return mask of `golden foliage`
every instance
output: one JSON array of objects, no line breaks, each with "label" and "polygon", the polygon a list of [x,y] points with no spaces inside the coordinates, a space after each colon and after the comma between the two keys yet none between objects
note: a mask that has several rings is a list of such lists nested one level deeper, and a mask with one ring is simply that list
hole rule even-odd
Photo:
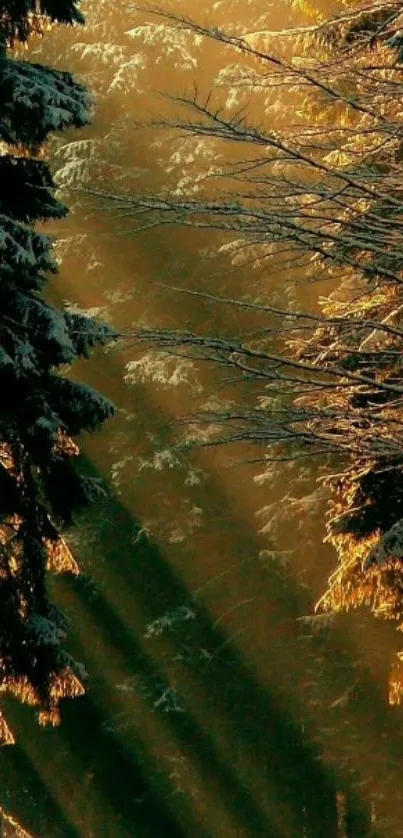
[{"label": "golden foliage", "polygon": [[57,438],[53,450],[57,453],[61,453],[67,456],[76,456],[81,452],[78,446],[70,436],[66,434],[63,430],[59,428],[57,434]]},{"label": "golden foliage", "polygon": [[60,712],[58,708],[54,707],[48,710],[42,710],[38,715],[38,721],[41,726],[52,726],[54,727],[60,725]]},{"label": "golden foliage", "polygon": [[79,575],[79,567],[65,541],[62,537],[59,537],[57,541],[52,541],[49,539],[44,539],[44,544],[47,551],[47,563],[46,568],[49,572],[58,573],[71,573],[74,575]]},{"label": "golden foliage", "polygon": [[[15,838],[33,838],[32,834],[28,833],[15,818],[1,807],[0,808],[0,822],[7,826],[7,836]],[[12,828],[12,832],[8,831]]]},{"label": "golden foliage", "polygon": [[339,566],[329,579],[328,589],[318,603],[317,608],[325,611],[344,612],[364,606],[369,607],[375,616],[393,620],[403,620],[403,583],[400,560],[392,558],[379,565],[363,570],[362,565],[368,553],[376,544],[379,538],[379,531],[363,539],[355,539],[349,534],[333,536],[329,539],[337,549],[340,559]]},{"label": "golden foliage", "polygon": [[[339,520],[350,511],[354,511],[354,504],[360,480],[370,470],[368,466],[361,470],[344,475],[342,490],[333,487],[334,491],[330,506],[330,520],[328,524],[329,533],[327,539],[335,548],[339,562],[338,567],[328,580],[328,588],[317,604],[316,610],[336,613],[345,612],[363,607],[369,608],[375,617],[399,622],[398,629],[403,631],[403,582],[402,565],[403,551],[399,549],[395,554],[385,554],[383,560],[365,568],[365,561],[381,541],[382,535],[378,528],[365,537],[356,537],[350,532],[336,532]],[[398,652],[391,670],[389,685],[389,698],[391,704],[400,704],[403,700],[403,652]],[[339,477],[331,479],[334,484]]]},{"label": "golden foliage", "polygon": [[81,682],[73,672],[66,667],[62,672],[53,675],[50,685],[49,692],[49,702],[47,707],[41,709],[38,715],[38,720],[41,726],[57,726],[60,722],[60,715],[59,704],[62,698],[74,698],[83,695],[85,691]]},{"label": "golden foliage", "polygon": [[27,676],[7,676],[2,679],[0,686],[0,692],[7,692],[13,695],[22,703],[32,706],[37,706],[41,700],[37,691],[29,681]]},{"label": "golden foliage", "polygon": [[[62,699],[77,697],[83,695],[85,691],[83,685],[77,676],[66,666],[61,672],[52,674],[47,693],[46,702],[25,676],[19,677],[10,677],[3,678],[0,687],[0,692],[7,692],[14,696],[22,703],[39,707],[38,718],[40,725],[44,726],[48,725],[57,726],[60,722],[60,715],[59,704]],[[0,744],[13,744],[15,740],[3,717],[0,712]]]},{"label": "golden foliage", "polygon": [[392,667],[389,682],[389,702],[394,705],[403,703],[403,652],[398,652],[395,657]]},{"label": "golden foliage", "polygon": [[70,669],[66,668],[63,671],[52,677],[50,688],[50,696],[52,701],[58,702],[60,699],[68,697],[75,697],[83,695],[85,691],[81,681]]},{"label": "golden foliage", "polygon": [[[270,446],[268,463],[275,445],[293,444],[290,459],[299,456],[302,444],[313,454],[337,454],[345,471],[328,482],[332,491],[327,538],[337,551],[338,565],[317,608],[337,612],[368,607],[377,618],[403,621],[403,551],[385,551],[386,537],[403,515],[403,508],[390,490],[386,501],[379,486],[390,469],[389,489],[395,479],[403,488],[403,371],[402,367],[403,307],[403,81],[403,12],[399,0],[377,0],[371,3],[340,0],[346,12],[325,23],[313,15],[316,23],[301,30],[251,33],[234,46],[257,67],[253,75],[238,77],[250,96],[254,89],[264,89],[268,114],[281,87],[281,102],[294,104],[288,127],[250,127],[245,120],[225,116],[197,98],[179,100],[195,109],[198,121],[171,123],[193,135],[247,143],[256,153],[249,169],[245,160],[238,165],[235,198],[231,204],[226,193],[224,203],[165,199],[129,198],[128,211],[161,221],[167,211],[175,221],[233,231],[232,260],[251,259],[252,263],[280,269],[300,279],[327,281],[332,291],[319,301],[319,316],[267,307],[267,312],[287,319],[287,328],[278,328],[290,353],[281,356],[272,334],[263,348],[243,345],[231,351],[230,344],[200,337],[149,330],[146,339],[161,349],[182,347],[184,358],[189,347],[209,349],[208,359],[227,363],[266,383],[258,417],[249,416],[248,436],[243,427],[228,440],[265,440]],[[391,678],[391,700],[400,701],[400,657]],[[234,45],[233,39],[210,29],[208,37]],[[294,0],[309,18],[311,9],[308,0]],[[291,58],[284,57],[293,45],[297,45]]]},{"label": "golden foliage", "polygon": [[0,712],[0,745],[11,745],[15,743],[14,737],[2,714]]},{"label": "golden foliage", "polygon": [[[7,826],[7,836],[15,838],[33,838],[32,834],[27,832],[15,818],[11,814],[7,812],[0,806],[0,822]],[[12,829],[12,832],[9,830]]]},{"label": "golden foliage", "polygon": [[328,589],[316,606],[317,610],[340,612],[358,608],[364,605],[371,607],[376,596],[373,581],[369,579],[369,574],[361,571],[362,563],[368,552],[378,539],[378,532],[363,540],[354,539],[350,534],[343,534],[327,537],[336,549],[340,558],[340,565],[328,580]]}]

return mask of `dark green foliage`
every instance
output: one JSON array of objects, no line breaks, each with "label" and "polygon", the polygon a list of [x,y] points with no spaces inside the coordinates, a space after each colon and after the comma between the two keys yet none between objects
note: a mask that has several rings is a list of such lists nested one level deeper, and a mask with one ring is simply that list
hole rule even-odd
[{"label": "dark green foliage", "polygon": [[32,151],[36,150],[52,131],[58,131],[71,127],[81,127],[88,123],[89,119],[88,109],[90,101],[84,87],[74,80],[70,73],[63,72],[27,62],[11,60],[4,58],[0,62],[0,137],[4,142],[12,144],[22,144]]},{"label": "dark green foliage", "polygon": [[403,517],[403,493],[402,476],[403,462],[398,462],[394,467],[390,467],[382,471],[370,471],[360,478],[352,503],[353,511],[349,511],[345,515],[338,519],[337,524],[332,522],[332,532],[339,532],[350,533],[357,538],[364,538],[379,529],[382,533],[386,532]]},{"label": "dark green foliage", "polygon": [[42,271],[55,271],[55,263],[50,251],[51,239],[11,220],[7,215],[1,214],[0,219],[0,294],[6,291],[5,283],[15,283],[18,287],[33,288],[40,287],[43,281]]},{"label": "dark green foliage", "polygon": [[53,218],[61,218],[66,215],[67,209],[61,202],[57,200],[50,190],[54,189],[55,185],[48,167],[43,161],[26,158],[19,158],[6,154],[0,157],[0,212],[5,214],[14,220],[26,223],[40,219],[45,220]]},{"label": "dark green foliage", "polygon": [[[45,720],[57,722],[57,704],[61,695],[76,694],[79,689],[73,675],[80,670],[60,647],[66,628],[64,619],[49,600],[46,585],[46,571],[48,564],[60,570],[74,569],[74,562],[61,538],[60,527],[73,521],[74,511],[97,499],[103,491],[98,483],[79,473],[75,466],[78,450],[71,437],[85,430],[95,430],[113,411],[112,404],[91,388],[68,378],[64,367],[79,357],[87,357],[94,346],[103,344],[115,334],[107,325],[94,323],[87,314],[54,309],[40,294],[49,272],[56,273],[51,238],[34,230],[32,224],[65,216],[67,209],[54,195],[54,181],[44,160],[28,158],[25,153],[35,153],[51,131],[84,126],[89,120],[89,96],[70,74],[6,57],[4,50],[0,60],[0,139],[13,147],[0,157],[0,384],[2,391],[0,406],[0,690],[9,689],[22,699],[38,704]],[[42,23],[35,15],[46,14],[50,19],[70,23],[83,21],[76,5],[69,0],[17,1],[0,4],[0,30],[4,41],[23,40]],[[0,738],[8,739],[4,727],[0,731]]]},{"label": "dark green foliage", "polygon": [[95,478],[90,478],[79,473],[72,463],[70,457],[61,457],[55,457],[43,475],[43,484],[46,494],[50,501],[53,515],[63,524],[71,524],[73,520],[72,516],[73,512],[70,497],[74,496],[74,510],[84,508],[95,501],[105,497],[101,482]]},{"label": "dark green foliage", "polygon": [[75,351],[79,355],[83,357],[88,357],[92,348],[106,343],[110,341],[112,336],[117,336],[113,329],[109,325],[95,320],[82,312],[67,310],[64,315],[67,324],[69,329],[69,335]]},{"label": "dark green foliage", "polygon": [[112,404],[87,385],[74,382],[67,379],[53,376],[48,381],[46,397],[49,405],[55,410],[70,434],[76,435],[82,430],[95,430],[107,418],[112,415],[113,409]]}]

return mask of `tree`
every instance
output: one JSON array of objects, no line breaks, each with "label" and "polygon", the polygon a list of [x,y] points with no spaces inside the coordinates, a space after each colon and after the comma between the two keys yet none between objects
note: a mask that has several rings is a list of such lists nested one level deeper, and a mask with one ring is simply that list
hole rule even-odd
[{"label": "tree", "polygon": [[[401,496],[402,468],[401,286],[402,282],[401,195],[402,113],[400,109],[402,44],[401,3],[388,1],[351,9],[327,22],[294,31],[248,33],[241,37],[153,7],[148,10],[179,28],[233,49],[238,60],[227,77],[238,91],[258,90],[270,101],[278,86],[298,105],[295,125],[272,128],[249,119],[243,105],[221,107],[197,90],[173,99],[187,110],[184,118],[171,120],[170,128],[215,145],[226,144],[230,161],[180,193],[108,195],[125,216],[135,216],[138,231],[165,223],[223,231],[228,238],[227,249],[233,259],[257,262],[275,275],[286,271],[295,301],[277,305],[210,297],[211,302],[242,306],[266,314],[268,325],[260,334],[240,340],[179,330],[138,329],[135,337],[158,350],[199,361],[208,359],[242,378],[262,384],[255,406],[241,405],[193,417],[191,422],[228,429],[207,442],[250,441],[269,451],[260,455],[269,469],[276,460],[320,457],[338,463],[338,475],[324,473],[331,495],[327,536],[337,549],[339,564],[318,607],[335,612],[369,605],[375,615],[402,620],[401,563],[403,556]],[[296,281],[330,283],[330,291],[317,309],[307,310],[299,305]],[[400,701],[403,691],[400,656],[391,678],[390,701]],[[108,189],[96,193],[107,199]]]},{"label": "tree", "polygon": [[[357,791],[355,798],[376,801],[376,813],[377,817],[376,828],[379,832],[378,825],[382,809],[388,808],[377,801],[377,797],[379,793],[385,794],[385,789],[388,788],[387,801],[394,801],[392,809],[396,820],[396,790],[399,786],[398,778],[399,764],[398,757],[393,764],[390,755],[390,743],[396,741],[395,731],[396,727],[396,712],[387,713],[382,700],[376,695],[376,691],[371,689],[371,679],[365,677],[365,667],[357,668],[355,655],[350,656],[353,660],[349,661],[348,647],[346,651],[345,672],[338,682],[337,673],[341,676],[343,665],[341,660],[343,640],[337,643],[337,630],[340,620],[327,619],[327,615],[319,615],[311,620],[303,620],[295,626],[291,625],[295,618],[296,614],[307,613],[301,609],[308,607],[306,598],[300,605],[300,611],[296,606],[293,612],[294,594],[293,584],[284,584],[284,593],[285,609],[291,633],[295,627],[298,631],[298,641],[294,644],[288,642],[288,632],[279,631],[279,620],[277,616],[276,637],[280,638],[278,646],[278,666],[276,667],[273,659],[276,655],[277,642],[269,629],[265,635],[266,643],[261,659],[262,675],[265,670],[264,655],[273,674],[272,683],[276,681],[276,669],[280,674],[280,681],[286,660],[294,659],[292,654],[289,659],[290,647],[295,650],[295,658],[299,665],[290,665],[288,674],[291,687],[288,693],[294,697],[292,703],[294,720],[303,732],[303,742],[306,743],[315,740],[315,734],[320,743],[321,754],[323,757],[323,747],[326,753],[325,759],[320,759],[320,765],[328,764],[327,754],[330,754],[329,762],[333,762],[335,769],[337,789],[341,791],[343,798],[340,809],[345,811],[344,819],[350,832],[351,822],[355,822],[355,832],[361,836],[367,831],[365,822],[368,821],[368,817],[364,817],[357,806],[357,802],[351,794],[349,788],[350,784],[349,779],[352,774],[353,786]],[[179,670],[181,663],[172,663],[172,668],[169,672],[169,683],[174,689],[166,691],[166,705],[164,697],[165,688],[161,689],[157,686],[154,694],[160,713],[169,720],[172,716],[165,716],[165,707],[167,714],[169,709],[167,705],[171,695],[176,702],[175,695],[186,700],[188,693],[188,674],[192,673],[193,679],[200,678],[200,683],[206,686],[206,691],[209,705],[215,709],[220,702],[225,706],[225,713],[236,704],[239,708],[239,713],[233,716],[229,713],[228,718],[236,719],[231,728],[231,744],[240,743],[245,736],[245,727],[244,723],[245,707],[250,706],[254,719],[257,736],[256,741],[260,740],[262,730],[267,728],[267,719],[271,717],[266,705],[260,717],[256,721],[256,703],[254,699],[254,693],[250,694],[249,689],[249,681],[245,681],[242,670],[232,663],[231,648],[225,646],[222,654],[221,650],[211,663],[206,667],[204,677],[202,674],[205,664],[200,658],[197,653],[200,646],[213,652],[220,647],[225,638],[225,634],[220,635],[220,640],[214,635],[206,635],[200,627],[199,611],[196,610],[196,619],[188,622],[184,626],[178,621],[177,632],[177,640],[175,660],[182,659],[182,653],[186,662],[186,683],[182,689]],[[301,760],[295,758],[295,753],[289,741],[285,743],[284,738],[280,736],[278,760],[281,766],[279,771],[274,771],[279,788],[283,786],[281,792],[292,801],[292,805],[300,822],[307,833],[311,834],[309,827],[313,828],[314,823],[318,834],[325,834],[337,828],[334,822],[334,801],[331,787],[324,782],[325,771],[319,771],[313,778],[313,770],[309,771],[311,761],[304,758],[303,749],[299,752]],[[164,563],[159,563],[155,573],[153,567],[152,549],[146,548],[146,530],[142,530],[136,538],[136,551],[135,564],[132,568],[130,594],[137,602],[141,601],[140,586],[144,585],[144,603],[150,603],[153,608],[161,608],[161,602],[165,602],[165,597],[169,599],[176,588],[172,585],[173,577],[162,572]],[[113,537],[113,548],[111,547],[110,557],[113,563],[108,562],[109,573],[106,568],[102,569],[102,563],[96,562],[97,569],[95,578],[99,580],[101,592],[103,589],[108,599],[109,604],[113,603],[116,616],[120,614],[122,621],[121,625],[127,625],[127,621],[130,620],[130,608],[128,612],[125,605],[128,600],[119,596],[119,583],[115,573],[126,579],[126,566],[129,570],[130,562],[130,556],[131,530],[129,526],[122,525],[122,518],[111,510],[108,505],[106,519],[109,519],[109,533],[111,523],[116,532],[116,521],[118,521],[119,536],[116,535],[121,546],[120,554],[120,561],[114,562],[113,550],[116,555],[116,538]],[[91,32],[86,31],[85,36],[81,37],[81,29],[73,29],[72,36],[75,40],[75,46],[77,46],[77,40],[94,41],[93,48],[90,52],[91,57],[99,56],[98,63],[94,60],[90,69],[98,79],[98,84],[102,80],[104,90],[106,91],[108,86],[107,82],[112,78],[112,63],[110,59],[111,51],[108,47],[108,43],[100,44],[100,33],[104,34],[108,41],[112,39],[112,29],[111,25],[115,17],[111,4],[104,4],[109,6],[109,16],[97,21],[96,29]],[[167,539],[161,538],[161,530],[164,522],[168,533],[174,532],[175,516],[184,518],[183,511],[174,510],[175,499],[169,508],[166,499],[170,494],[172,481],[169,480],[169,469],[162,473],[160,485],[155,481],[152,488],[156,490],[153,495],[157,500],[156,506],[158,507],[155,519],[158,523],[156,529],[156,535],[159,543],[165,544]],[[224,550],[227,554],[229,564],[239,552],[246,556],[246,565],[248,569],[253,567],[253,571],[247,574],[249,582],[259,587],[260,575],[258,565],[262,562],[248,564],[253,554],[253,549],[241,533],[241,527],[236,529],[232,525],[235,516],[231,516],[230,521],[233,538],[230,543],[224,546]],[[201,550],[199,544],[203,539],[199,539],[197,529],[193,537],[191,515],[186,515],[189,519],[189,528],[185,530],[184,545],[188,543],[191,551],[191,561],[188,565],[188,570],[195,566],[199,567],[197,551],[199,547],[200,561],[200,575],[205,579],[204,572],[209,579],[211,568],[221,569],[221,560],[216,568],[213,556]],[[95,278],[93,271],[91,289],[88,293],[88,285],[86,292],[79,287],[75,288],[75,293],[84,295],[92,301],[96,298],[101,304],[102,298],[102,278],[108,291],[114,290],[113,284],[117,275],[116,262],[110,262],[111,269],[108,276],[108,263],[101,268]],[[125,436],[126,441],[119,443],[126,448],[124,454],[134,454],[128,457],[122,469],[125,473],[125,479],[129,487],[129,491],[122,493],[125,503],[129,509],[133,509],[137,506],[133,502],[133,494],[129,494],[134,482],[140,483],[142,479],[142,474],[139,468],[140,478],[133,473],[133,464],[141,458],[136,459],[136,450],[133,450],[133,438],[130,433]],[[126,141],[130,136],[134,147],[132,159],[137,163],[139,155],[135,156],[137,151],[135,147],[138,142],[138,133],[134,131],[131,125],[131,120],[138,118],[137,99],[132,95],[130,103],[131,111],[127,100],[120,110],[121,124],[125,123]],[[130,731],[127,726],[133,721],[131,692],[127,692],[128,701],[125,707],[126,711],[125,715],[116,714],[115,728],[122,731],[121,735],[124,740],[126,746],[130,748]],[[252,606],[248,621],[248,614],[243,609],[231,611],[230,618],[224,617],[224,621],[230,627],[235,614],[239,614],[239,621],[235,625],[239,627],[245,627],[246,631],[250,630],[252,637],[255,633],[256,622],[259,618],[259,611],[254,612]],[[207,587],[207,591],[214,591],[210,601],[207,597],[209,603],[221,592],[217,590],[221,584],[226,592],[226,601],[230,605],[237,605],[237,601],[233,586],[228,584],[230,577],[226,574],[222,577],[220,572],[216,583],[213,579],[213,573],[210,580],[214,583],[211,587]],[[262,609],[263,615],[271,612],[271,608],[266,606],[277,600],[277,588],[273,572],[272,583],[266,581],[266,588],[261,587],[262,597]],[[90,548],[89,559],[93,556],[99,558],[99,549],[102,553],[104,537],[107,530],[107,523],[105,519],[105,530],[99,519],[96,523],[91,517],[91,531],[97,531],[97,542]],[[266,776],[267,756],[269,748],[269,741],[265,738],[262,747],[262,757],[256,759],[256,765],[262,776]],[[323,642],[322,657],[321,662],[318,648],[310,636],[316,626],[322,635],[325,633],[324,624],[328,625],[326,642]],[[227,509],[220,499],[220,493],[216,491],[216,487],[212,485],[209,493],[210,503],[213,510],[216,502],[217,512]],[[242,753],[242,748],[239,748],[239,752],[231,764],[234,772],[238,773],[240,777],[245,776]],[[155,421],[155,413],[147,404],[144,426],[144,431],[151,437],[150,430],[154,430],[152,423]],[[217,542],[221,547],[221,531],[224,535],[227,523],[224,519],[221,523],[222,531],[215,527],[215,521],[213,524],[214,528],[210,533],[210,543]],[[306,511],[303,519],[301,529],[304,534],[305,547],[302,547],[305,557],[310,549],[306,547],[309,538],[306,534],[306,523],[312,507],[306,503],[304,507]],[[47,44],[51,41],[50,48],[58,52],[59,37],[65,38],[70,36],[70,29],[67,35],[63,30],[60,37],[57,29],[56,39],[44,39],[44,49],[47,50]],[[145,305],[153,316],[158,316],[157,310],[153,311],[152,290],[146,289],[145,298]],[[74,61],[80,53],[75,47],[73,55],[58,58],[58,66],[69,66],[68,61]],[[193,782],[188,787],[200,803],[203,799],[202,794],[197,782]],[[100,606],[98,597],[98,606],[94,606],[97,619],[107,620],[106,625],[110,624],[106,613]],[[105,124],[100,125],[97,117],[97,127],[101,138],[98,148],[102,154],[103,149]],[[108,246],[113,238],[113,225],[109,211],[107,217]],[[126,252],[133,250],[137,252],[137,242],[128,240],[124,243]],[[179,559],[181,547],[178,539],[172,547],[172,552],[175,556],[175,561]],[[183,601],[192,603],[192,598],[188,599],[190,591],[182,588],[179,592],[178,598],[184,596]],[[121,239],[117,239],[115,246],[110,248],[114,261],[116,258],[116,252],[121,250]],[[392,827],[388,818],[388,830],[384,826],[383,833],[389,835],[396,833],[396,821]],[[277,565],[280,557],[274,555],[263,560],[265,564]],[[122,637],[122,648],[128,649],[133,640],[132,633],[125,642],[122,636],[126,633],[121,631]],[[297,571],[295,564],[290,563],[289,570],[289,583],[293,580]],[[136,415],[133,419],[139,429],[139,416],[137,412],[141,398],[141,392],[140,397],[135,399],[136,405],[135,409]],[[185,776],[187,769],[185,761],[183,770],[179,768],[179,783],[185,782]],[[260,316],[266,320],[261,324],[267,327],[271,322],[267,323],[271,313],[261,311]],[[108,574],[114,573],[115,577],[117,596],[113,597],[112,585],[108,584],[114,578]],[[188,134],[189,139],[188,148],[192,148],[192,142],[195,146],[200,138]],[[138,276],[134,275],[128,279],[133,281],[133,287],[137,292],[137,300],[139,296],[137,282]],[[286,523],[287,529],[295,540],[295,529],[291,525],[288,517]],[[186,745],[181,750],[181,754],[188,755],[189,736],[185,735]],[[81,235],[82,229],[82,212],[78,221],[76,215],[76,227]],[[167,357],[171,369],[176,364],[177,355]],[[185,243],[183,238],[176,237],[175,230],[172,239],[176,245]],[[148,451],[147,442],[145,444],[137,439],[142,454]],[[349,628],[352,623],[351,619],[344,622],[345,636],[349,634]],[[227,57],[229,61],[234,54],[229,48],[224,53],[224,63]],[[133,679],[127,678],[124,683],[130,690],[133,685]],[[317,753],[313,752],[312,757],[312,770],[315,762],[319,763]],[[200,707],[200,694],[197,683],[195,698]],[[182,718],[185,729],[187,718],[185,714],[178,714],[178,718]],[[96,764],[100,762],[99,754],[94,756],[94,767],[96,772]],[[262,379],[256,378],[256,389],[262,387]],[[189,562],[190,553],[189,548],[184,557],[184,563]],[[301,649],[302,644],[309,650],[307,654],[301,655]],[[297,465],[296,471],[303,470],[308,471],[309,467]],[[167,640],[172,641],[171,629],[167,628]],[[244,57],[239,54],[239,65],[246,64]],[[188,625],[193,627],[190,641],[187,631]],[[127,308],[127,316],[131,317],[130,306],[126,303],[123,307]],[[355,717],[353,721],[350,715],[351,705],[353,705]],[[118,112],[119,108],[111,107],[112,117]],[[123,226],[122,221],[116,216],[115,225]],[[152,246],[155,232],[151,231],[149,239]],[[195,287],[195,279],[188,275],[187,279]],[[234,378],[243,375],[242,371],[234,371]],[[125,278],[123,271],[118,280],[124,284]],[[283,299],[278,305],[282,306],[287,312],[286,303]],[[182,297],[186,301],[181,313],[187,315],[186,299]],[[247,592],[241,581],[241,590],[246,598]],[[75,193],[74,197],[76,201],[82,200],[82,196]],[[102,661],[97,644],[97,655],[102,667]],[[73,751],[79,739],[75,738],[72,742]],[[113,119],[105,120],[108,130]],[[250,288],[247,289],[249,301],[253,293]],[[336,677],[334,669],[331,669],[330,663],[334,663],[337,670]],[[96,774],[92,784],[99,787]],[[137,726],[141,728],[143,717],[142,713]],[[172,37],[170,43],[174,40],[174,34],[171,27],[169,33]],[[234,248],[234,254],[243,255],[240,247],[237,252]],[[278,326],[284,327],[284,323],[278,317]],[[114,357],[110,367],[114,362],[118,363],[119,355]],[[114,433],[114,438],[110,442],[114,445],[118,435]],[[229,800],[229,806],[232,810],[233,794]],[[186,372],[187,362],[185,358],[182,363]],[[96,712],[96,725],[99,726],[99,716]],[[102,781],[104,778],[104,769],[101,763]],[[99,288],[99,296],[94,295],[94,290]],[[237,406],[245,407],[238,398]],[[183,74],[181,73],[179,84],[183,84]],[[194,764],[198,758],[193,750]],[[186,32],[182,32],[182,43],[185,39]],[[371,666],[376,656],[371,654]],[[366,726],[362,725],[362,718],[366,718]],[[122,159],[117,158],[115,162],[125,163]],[[168,268],[172,276],[173,270],[171,264]],[[143,560],[141,554],[141,546],[143,546],[144,553]],[[301,579],[309,577],[309,573],[302,575]],[[214,725],[214,719],[212,715],[210,728]],[[209,287],[212,288],[212,280],[209,276]],[[289,328],[293,326],[292,321],[287,321]],[[166,413],[162,418],[166,427]],[[150,597],[150,583],[154,594]],[[183,615],[183,610],[179,607],[179,616]],[[85,146],[81,145],[81,154],[85,150]],[[340,738],[340,732],[343,728],[344,736]],[[135,753],[137,750],[137,742],[133,746]],[[80,151],[80,146],[77,142],[76,151]],[[315,551],[316,540],[311,544]],[[72,259],[75,260],[74,247],[73,247]],[[161,446],[161,441],[151,443]],[[382,684],[386,684],[386,679],[380,679]],[[381,720],[381,731],[378,725],[378,720]],[[111,753],[111,761],[113,764],[113,748]],[[130,349],[126,349],[126,358],[129,354]],[[371,714],[367,712],[368,705],[371,709]],[[229,661],[228,670],[226,665],[227,657]],[[153,520],[150,527],[153,534]],[[87,636],[85,643],[91,643]],[[231,2],[231,12],[235,4]],[[97,102],[97,114],[99,114],[99,106]],[[194,310],[197,306],[197,299],[196,306],[189,306]],[[150,493],[145,493],[143,488],[143,497]],[[125,404],[122,397],[121,407]],[[161,621],[164,625],[165,614]],[[135,55],[138,55],[136,43]],[[171,313],[171,322],[175,322]],[[308,457],[301,463],[307,463]],[[92,609],[88,599],[88,608]],[[379,672],[375,664],[374,671]],[[114,318],[116,314],[116,307],[113,313]],[[112,677],[113,666],[109,675]],[[141,156],[141,139],[139,144]],[[127,396],[129,403],[130,397],[130,392]],[[197,242],[196,236],[191,239]],[[55,60],[52,55],[51,64]],[[90,282],[91,274],[87,274]],[[175,475],[175,467],[171,472]],[[290,492],[295,488],[292,484]],[[244,572],[240,567],[241,576]],[[359,683],[360,691],[357,686],[357,680]],[[119,25],[122,20],[119,15]],[[81,284],[86,287],[86,281]],[[278,344],[282,345],[280,337]],[[180,458],[185,461],[185,455]],[[208,504],[206,504],[206,513],[208,510]],[[143,523],[148,523],[147,517]],[[139,572],[143,566],[144,572]],[[158,577],[158,583],[153,584]],[[118,599],[123,601],[118,605]],[[92,697],[97,701],[97,695]],[[127,551],[124,544],[129,546]],[[269,762],[273,763],[274,756]],[[152,268],[156,268],[155,261]],[[249,723],[245,726],[249,730]],[[133,99],[136,103],[133,108]],[[286,511],[290,508],[285,505]],[[117,624],[114,618],[113,625]],[[257,28],[254,20],[253,26]],[[164,75],[166,67],[164,62]],[[156,371],[158,374],[158,368],[156,364]],[[201,138],[204,143],[206,138]],[[134,222],[129,219],[129,224]],[[206,241],[211,237],[206,236]],[[213,300],[213,305],[218,305]],[[191,511],[188,506],[186,511]],[[107,747],[108,752],[107,757],[108,761],[109,750]],[[251,791],[254,795],[255,788]],[[124,796],[124,791],[119,793]],[[259,827],[255,826],[258,833]],[[228,7],[228,3],[222,5]],[[251,4],[258,6],[263,4]],[[204,497],[200,493],[201,500]],[[368,627],[368,621],[364,624]],[[301,626],[301,632],[297,628]],[[248,3],[248,14],[250,8]],[[207,48],[210,53],[209,44]],[[239,276],[237,281],[239,287]],[[242,317],[243,325],[245,319]],[[226,374],[224,365],[224,376]],[[169,654],[167,661],[171,658]],[[312,719],[314,723],[311,728]],[[301,830],[296,833],[300,835]],[[146,136],[149,138],[149,131]],[[128,451],[128,444],[131,446]],[[161,695],[162,700],[158,701]],[[105,114],[108,118],[110,114]],[[229,284],[233,280],[229,279]],[[220,293],[216,289],[216,294]],[[232,333],[227,331],[227,335]],[[225,337],[221,333],[221,338]],[[187,462],[191,462],[190,457]],[[302,461],[297,460],[297,464]],[[168,461],[169,465],[173,461]],[[358,643],[358,648],[362,648]],[[212,683],[214,687],[212,693]],[[213,732],[209,728],[209,733]],[[250,749],[250,739],[248,745]],[[361,791],[365,787],[365,792]],[[250,20],[249,25],[252,29]],[[262,593],[265,589],[266,594]],[[83,55],[85,50],[83,46]],[[229,431],[229,425],[226,430]],[[137,588],[137,579],[139,584]],[[319,822],[321,826],[317,827]],[[339,823],[339,832],[341,827]],[[41,56],[40,60],[44,60]],[[193,312],[189,316],[193,316]],[[262,452],[258,451],[258,455]],[[178,596],[174,593],[174,597]]]},{"label": "tree", "polygon": [[[84,23],[78,4],[69,0],[13,0],[0,4],[1,62],[0,99],[2,154],[0,158],[0,244],[1,254],[0,375],[3,397],[0,413],[0,689],[38,708],[40,723],[58,723],[60,698],[82,693],[82,669],[60,645],[66,633],[66,620],[49,598],[46,583],[47,571],[77,573],[77,566],[62,536],[62,528],[72,522],[74,510],[91,502],[102,491],[96,480],[84,476],[73,464],[79,449],[73,439],[81,430],[93,430],[113,413],[112,404],[91,388],[72,380],[66,369],[77,357],[87,357],[93,347],[104,344],[113,337],[112,329],[71,308],[59,311],[46,302],[43,291],[48,273],[56,273],[56,264],[52,254],[52,238],[34,229],[35,222],[61,218],[68,210],[54,195],[55,185],[41,149],[51,132],[87,125],[90,117],[90,100],[86,91],[69,73],[14,58],[7,48],[25,42],[32,32],[44,32],[49,23]],[[3,742],[13,742],[13,735],[2,717],[0,737]]]}]

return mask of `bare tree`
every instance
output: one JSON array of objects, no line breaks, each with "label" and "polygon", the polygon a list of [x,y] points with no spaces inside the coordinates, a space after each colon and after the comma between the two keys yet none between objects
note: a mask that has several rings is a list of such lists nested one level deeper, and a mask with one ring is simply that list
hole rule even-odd
[{"label": "bare tree", "polygon": [[[186,195],[112,195],[102,188],[91,191],[113,203],[120,214],[134,218],[138,231],[165,224],[220,230],[230,239],[228,250],[287,277],[287,283],[328,280],[331,293],[310,312],[287,302],[283,306],[259,304],[249,300],[220,299],[202,292],[193,292],[216,303],[249,308],[267,316],[267,327],[261,333],[233,339],[179,330],[137,329],[135,339],[174,355],[213,363],[231,371],[231,377],[256,381],[261,388],[257,403],[193,416],[192,425],[213,424],[220,431],[204,444],[245,440],[257,444],[265,461],[334,455],[341,466],[337,475],[324,474],[331,491],[327,536],[337,549],[339,564],[318,607],[333,612],[368,604],[375,614],[400,621],[403,610],[401,564],[403,557],[403,377],[402,373],[403,193],[401,162],[403,154],[403,2],[377,2],[362,6],[325,23],[299,30],[246,33],[243,38],[152,7],[148,10],[178,27],[232,48],[238,57],[231,82],[245,92],[257,90],[273,100],[278,91],[299,105],[297,123],[276,129],[248,118],[244,109],[231,113],[197,91],[173,98],[184,110],[185,117],[172,120],[168,125],[182,134],[228,145],[228,162]],[[399,656],[391,679],[391,702],[402,700],[403,674]]]}]

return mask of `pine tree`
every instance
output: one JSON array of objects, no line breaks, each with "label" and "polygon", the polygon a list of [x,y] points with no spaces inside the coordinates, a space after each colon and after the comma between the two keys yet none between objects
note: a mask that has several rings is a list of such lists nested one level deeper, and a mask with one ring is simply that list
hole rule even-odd
[{"label": "pine tree", "polygon": [[[99,484],[78,472],[73,463],[79,449],[71,437],[83,430],[93,430],[114,412],[111,403],[89,387],[73,381],[66,374],[66,367],[78,357],[87,357],[92,347],[112,339],[112,330],[79,312],[54,309],[42,296],[47,274],[57,272],[50,237],[34,230],[34,223],[63,217],[67,210],[54,194],[55,185],[41,149],[51,132],[88,124],[90,100],[85,88],[68,73],[14,58],[9,48],[57,21],[69,24],[84,22],[81,14],[73,0],[10,0],[0,3],[0,242],[0,377],[3,396],[0,413],[0,689],[38,707],[40,723],[58,723],[58,703],[62,697],[81,693],[80,667],[60,646],[66,630],[66,619],[50,600],[45,581],[48,570],[77,572],[77,566],[61,534],[62,527],[72,522],[74,510],[92,501],[100,492]],[[4,719],[0,720],[0,738],[7,743],[14,739]]]}]

